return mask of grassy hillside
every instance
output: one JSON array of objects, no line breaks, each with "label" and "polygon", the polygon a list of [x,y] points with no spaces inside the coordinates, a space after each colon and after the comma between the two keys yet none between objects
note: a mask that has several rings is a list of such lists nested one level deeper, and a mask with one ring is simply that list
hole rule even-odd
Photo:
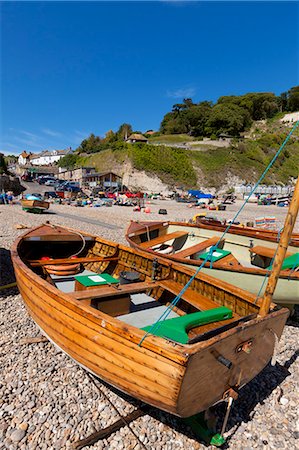
[{"label": "grassy hillside", "polygon": [[[229,185],[231,177],[236,177],[242,182],[252,183],[256,181],[263,172],[287,136],[289,130],[277,120],[272,120],[267,122],[255,123],[250,134],[252,139],[234,141],[229,148],[211,148],[204,151],[188,150],[169,146],[144,144],[127,144],[85,156],[79,155],[76,165],[93,166],[99,171],[113,170],[123,175],[128,162],[136,171],[144,171],[148,174],[158,176],[164,184],[180,186],[187,188],[196,187],[213,187],[218,189],[225,185]],[[299,158],[299,131],[297,130],[272,168],[265,179],[265,183],[281,182],[286,184],[298,176]],[[179,143],[183,137],[186,142],[186,135],[168,136],[169,142],[171,137],[174,143]]]},{"label": "grassy hillside", "polygon": [[154,135],[149,137],[149,143],[153,143],[172,144],[179,144],[187,142],[191,142],[195,140],[195,138],[187,134],[183,134],[167,135],[160,134],[158,135]]}]

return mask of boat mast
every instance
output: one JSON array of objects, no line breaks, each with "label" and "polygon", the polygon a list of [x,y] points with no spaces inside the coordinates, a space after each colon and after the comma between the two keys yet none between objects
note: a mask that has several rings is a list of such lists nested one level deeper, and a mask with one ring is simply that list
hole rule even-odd
[{"label": "boat mast", "polygon": [[269,310],[275,288],[278,281],[279,275],[286,253],[290,240],[292,236],[292,232],[295,224],[298,212],[299,206],[299,176],[298,176],[294,192],[287,215],[285,221],[284,227],[282,232],[273,264],[272,269],[262,301],[259,314],[261,316],[267,315]]}]

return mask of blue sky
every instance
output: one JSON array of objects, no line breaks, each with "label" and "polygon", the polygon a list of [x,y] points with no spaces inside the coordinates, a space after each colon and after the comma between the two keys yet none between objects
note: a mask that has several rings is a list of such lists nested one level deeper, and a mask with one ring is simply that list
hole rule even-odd
[{"label": "blue sky", "polygon": [[91,132],[103,136],[108,129],[116,130],[122,122],[129,122],[137,130],[158,129],[164,114],[185,97],[191,97],[195,101],[209,100],[216,101],[219,96],[257,91],[280,93],[298,84],[298,2],[180,2],[170,1],[148,2],[1,2],[1,131],[0,152],[17,154],[24,150],[36,152],[46,149],[76,148]]}]

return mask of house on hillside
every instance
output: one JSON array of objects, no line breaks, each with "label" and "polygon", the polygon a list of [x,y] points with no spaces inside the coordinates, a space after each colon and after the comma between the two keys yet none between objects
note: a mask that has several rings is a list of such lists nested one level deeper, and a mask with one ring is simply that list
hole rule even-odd
[{"label": "house on hillside", "polygon": [[115,191],[116,189],[121,190],[122,188],[122,177],[117,174],[113,172],[109,171],[110,172],[98,173],[94,172],[89,174],[83,175],[82,185],[88,187],[94,187],[99,186],[105,191]]},{"label": "house on hillside", "polygon": [[143,143],[147,143],[148,141],[148,139],[144,136],[141,134],[138,133],[134,133],[130,135],[126,140],[127,143],[137,143],[139,142]]},{"label": "house on hillside", "polygon": [[71,148],[64,150],[54,150],[50,151],[46,150],[38,154],[34,154],[30,156],[30,163],[33,165],[39,166],[48,165],[58,162],[61,158],[68,154],[72,152]]},{"label": "house on hillside", "polygon": [[29,163],[30,157],[33,154],[29,153],[26,153],[28,152],[24,151],[19,155],[18,160],[18,164],[22,166],[23,166]]},{"label": "house on hillside", "polygon": [[156,132],[154,130],[150,129],[151,130],[147,130],[144,134],[149,135],[154,135]]}]

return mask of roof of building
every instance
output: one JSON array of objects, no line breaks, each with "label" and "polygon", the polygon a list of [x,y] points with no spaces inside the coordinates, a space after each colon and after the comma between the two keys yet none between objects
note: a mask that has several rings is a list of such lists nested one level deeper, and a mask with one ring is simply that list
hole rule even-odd
[{"label": "roof of building", "polygon": [[24,151],[19,155],[22,156],[24,158],[26,158],[30,156],[26,151]]},{"label": "roof of building", "polygon": [[147,138],[141,134],[137,133],[134,133],[130,135],[127,139],[128,140],[136,140],[147,141]]},{"label": "roof of building", "polygon": [[101,173],[97,172],[83,175],[83,177],[92,177],[97,176],[99,177],[104,176],[110,174],[115,175],[117,177],[122,178],[122,177],[114,172],[108,171],[107,172],[103,172]]},{"label": "roof of building", "polygon": [[42,157],[50,156],[65,155],[69,153],[71,151],[68,149],[66,150],[45,150],[37,154],[32,154],[30,157],[30,159],[34,159]]}]

